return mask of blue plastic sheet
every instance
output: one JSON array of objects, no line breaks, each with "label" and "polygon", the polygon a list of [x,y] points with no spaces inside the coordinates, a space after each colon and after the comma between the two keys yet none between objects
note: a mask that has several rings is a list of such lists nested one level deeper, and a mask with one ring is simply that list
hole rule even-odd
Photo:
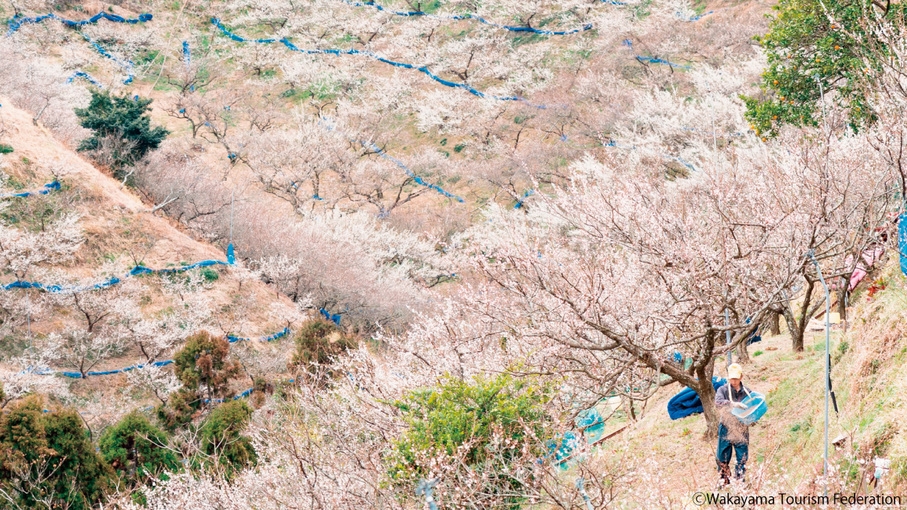
[{"label": "blue plastic sheet", "polygon": [[322,307],[318,310],[326,319],[334,323],[339,326],[341,319],[341,314],[332,314]]},{"label": "blue plastic sheet", "polygon": [[182,50],[183,60],[187,68],[191,63],[191,53],[190,46],[188,41],[182,41]]},{"label": "blue plastic sheet", "polygon": [[77,71],[67,79],[67,83],[72,83],[76,78],[80,78],[84,79],[93,85],[97,86],[99,88],[103,88],[103,85],[97,80],[87,73],[82,71]]},{"label": "blue plastic sheet", "polygon": [[[561,36],[570,35],[586,31],[593,28],[593,24],[585,24],[578,28],[570,30],[560,31],[541,30],[532,27],[514,26],[500,24],[489,21],[481,17],[474,13],[468,13],[461,15],[442,15],[430,14],[423,11],[398,11],[387,9],[381,5],[373,2],[361,2],[350,0],[343,0],[349,5],[357,7],[370,7],[380,11],[403,17],[427,17],[435,19],[459,21],[460,20],[473,20],[489,26],[513,32],[531,33],[549,36]],[[621,3],[612,3],[615,5],[626,5]]]},{"label": "blue plastic sheet", "polygon": [[227,338],[229,343],[234,343],[244,341],[249,341],[270,342],[276,340],[285,336],[289,335],[290,331],[290,327],[285,327],[284,329],[278,332],[268,335],[255,338],[241,337],[236,336],[227,334]]},{"label": "blue plastic sheet", "polygon": [[61,189],[61,184],[56,180],[47,184],[46,184],[41,188],[37,190],[0,195],[0,199],[11,198],[26,198],[37,195],[46,195],[50,193]]},{"label": "blue plastic sheet", "polygon": [[707,16],[714,13],[714,9],[699,15],[694,15],[688,18],[684,17],[681,12],[675,12],[676,16],[683,21],[689,22],[693,22],[698,21]]},{"label": "blue plastic sheet", "polygon": [[218,18],[214,17],[211,21],[223,34],[235,42],[246,43],[269,44],[276,42],[283,45],[292,51],[308,54],[353,55],[360,55],[395,67],[419,71],[438,83],[448,87],[462,89],[477,97],[505,101],[518,101],[543,110],[547,106],[533,104],[517,96],[500,96],[488,94],[477,89],[466,83],[447,80],[440,77],[435,74],[425,66],[419,66],[412,64],[390,60],[382,57],[370,51],[351,49],[307,49],[299,48],[285,38],[277,40],[273,39],[246,39],[232,32],[225,27]]},{"label": "blue plastic sheet", "polygon": [[900,255],[900,267],[903,274],[907,275],[907,211],[899,216],[898,229],[898,247]]},{"label": "blue plastic sheet", "polygon": [[187,265],[174,268],[154,269],[139,265],[134,267],[123,277],[113,277],[104,281],[88,285],[72,285],[68,286],[58,285],[52,285],[18,280],[4,285],[0,285],[0,290],[5,291],[16,289],[27,289],[32,288],[55,294],[74,293],[103,289],[120,283],[126,279],[147,274],[176,274],[194,269],[219,265],[230,265],[234,264],[229,260],[229,256],[233,251],[232,243],[228,248],[228,261],[206,260]]},{"label": "blue plastic sheet", "polygon": [[576,420],[576,424],[579,429],[583,431],[583,434],[589,444],[597,442],[603,436],[605,425],[605,420],[597,410],[593,408],[580,413]]},{"label": "blue plastic sheet", "polygon": [[[693,414],[702,413],[703,409],[702,403],[697,392],[691,388],[687,387],[671,398],[667,405],[667,410],[671,419],[675,420],[689,416]],[[725,378],[713,377],[712,382],[713,386],[716,390],[727,382]]]},{"label": "blue plastic sheet", "polygon": [[667,65],[673,68],[684,69],[690,69],[689,65],[678,64],[662,59],[653,57],[645,56],[636,56],[636,58],[639,62],[643,63],[660,64]]},{"label": "blue plastic sheet", "polygon": [[48,369],[29,369],[26,371],[41,375],[60,375],[64,377],[80,379],[92,376],[102,376],[123,373],[133,370],[145,368],[147,366],[163,367],[172,364],[174,360],[165,360],[144,364],[136,364],[120,369],[101,371],[87,371],[84,376],[81,372],[73,371],[64,371]]},{"label": "blue plastic sheet", "polygon": [[545,443],[549,453],[549,456],[553,456],[555,461],[562,461],[572,455],[580,446],[580,439],[576,434],[570,431],[568,431],[563,433],[559,440],[549,440]]},{"label": "blue plastic sheet", "polygon": [[518,202],[514,205],[514,209],[518,209],[522,208],[525,199],[534,194],[534,190],[529,190],[525,191],[521,198],[516,201]]}]

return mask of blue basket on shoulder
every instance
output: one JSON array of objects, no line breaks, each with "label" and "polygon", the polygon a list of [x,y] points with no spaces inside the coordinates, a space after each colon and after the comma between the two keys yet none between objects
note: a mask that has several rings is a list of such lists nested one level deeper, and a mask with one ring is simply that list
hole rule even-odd
[{"label": "blue basket on shoulder", "polygon": [[731,413],[746,425],[750,425],[758,421],[767,411],[767,403],[764,395],[758,392],[752,391],[741,402],[748,407],[744,409],[738,408],[732,408]]}]

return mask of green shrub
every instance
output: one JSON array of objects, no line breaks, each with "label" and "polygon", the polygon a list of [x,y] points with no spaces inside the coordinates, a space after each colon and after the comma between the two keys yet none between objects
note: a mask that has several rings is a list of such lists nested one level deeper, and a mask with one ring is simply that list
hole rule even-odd
[{"label": "green shrub", "polygon": [[206,282],[211,282],[215,281],[219,279],[219,275],[217,271],[213,269],[209,268],[205,268],[201,270],[201,275]]},{"label": "green shrub", "polygon": [[302,368],[311,374],[317,374],[317,366],[329,365],[333,358],[357,346],[356,340],[345,335],[332,323],[322,319],[318,319],[305,324],[295,338],[296,349],[293,356],[291,365]]},{"label": "green shrub", "polygon": [[14,150],[12,146],[5,144],[0,143],[0,154],[8,154],[13,152]]},{"label": "green shrub", "polygon": [[200,449],[205,456],[196,463],[199,467],[218,470],[222,472],[229,478],[238,471],[257,463],[257,455],[249,438],[240,434],[250,422],[253,411],[246,403],[240,400],[234,400],[223,404],[214,409],[199,429]]},{"label": "green shrub", "polygon": [[504,374],[491,378],[477,377],[470,382],[448,377],[436,388],[413,391],[394,403],[408,426],[407,431],[396,441],[392,453],[385,458],[391,481],[402,490],[410,491],[420,479],[427,478],[433,470],[428,464],[430,458],[440,456],[456,464],[468,467],[484,485],[476,488],[505,507],[518,508],[522,500],[519,496],[524,482],[511,475],[518,464],[529,465],[544,454],[544,442],[548,437],[551,420],[545,409],[553,394],[553,388],[529,378],[519,379]]},{"label": "green shrub", "polygon": [[106,429],[99,442],[100,450],[105,460],[117,473],[120,477],[128,482],[131,487],[147,482],[154,478],[179,469],[181,464],[176,454],[167,447],[169,439],[167,434],[153,425],[142,415],[132,412],[115,425]]},{"label": "green shrub", "polygon": [[0,417],[0,487],[13,501],[5,500],[15,508],[32,508],[47,507],[79,510],[95,508],[110,488],[113,474],[111,469],[95,451],[82,420],[75,411],[43,412],[43,399],[33,396],[14,405]]},{"label": "green shrub", "polygon": [[225,338],[216,337],[205,331],[201,331],[187,338],[185,346],[174,355],[175,374],[186,389],[193,390],[200,390],[207,399],[231,397],[229,390],[229,381],[241,375],[241,366],[238,361],[229,359],[229,343]]}]

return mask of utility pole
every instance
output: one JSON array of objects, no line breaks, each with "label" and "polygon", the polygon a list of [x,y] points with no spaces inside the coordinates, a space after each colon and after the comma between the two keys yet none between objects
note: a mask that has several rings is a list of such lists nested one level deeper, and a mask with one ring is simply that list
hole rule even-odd
[{"label": "utility pole", "polygon": [[810,250],[808,255],[812,260],[816,267],[818,276],[825,290],[826,298],[825,329],[826,333],[825,344],[825,393],[824,426],[824,454],[823,473],[826,498],[828,493],[828,440],[829,418],[830,371],[830,293],[822,274],[820,266],[814,254],[814,250]]}]

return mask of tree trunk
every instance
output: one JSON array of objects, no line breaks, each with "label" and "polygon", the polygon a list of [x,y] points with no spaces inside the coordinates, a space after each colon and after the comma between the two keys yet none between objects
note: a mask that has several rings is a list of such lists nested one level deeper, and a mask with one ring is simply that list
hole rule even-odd
[{"label": "tree trunk", "polygon": [[747,364],[751,361],[748,353],[747,340],[743,340],[738,346],[737,351],[737,356],[741,364]]},{"label": "tree trunk", "polygon": [[780,314],[773,312],[769,314],[769,319],[768,324],[771,336],[780,335]]},{"label": "tree trunk", "polygon": [[703,406],[703,411],[706,421],[707,428],[703,438],[710,441],[717,438],[719,420],[718,411],[715,402],[715,390],[710,379],[707,380],[701,379],[698,383],[698,387],[694,388],[699,395]]},{"label": "tree trunk", "polygon": [[846,287],[847,283],[845,283],[845,288],[842,288],[838,293],[837,310],[839,314],[842,321],[846,320],[846,309],[848,291]]},{"label": "tree trunk", "polygon": [[796,329],[791,330],[792,348],[794,352],[804,352],[804,337],[805,329],[796,328]]}]

